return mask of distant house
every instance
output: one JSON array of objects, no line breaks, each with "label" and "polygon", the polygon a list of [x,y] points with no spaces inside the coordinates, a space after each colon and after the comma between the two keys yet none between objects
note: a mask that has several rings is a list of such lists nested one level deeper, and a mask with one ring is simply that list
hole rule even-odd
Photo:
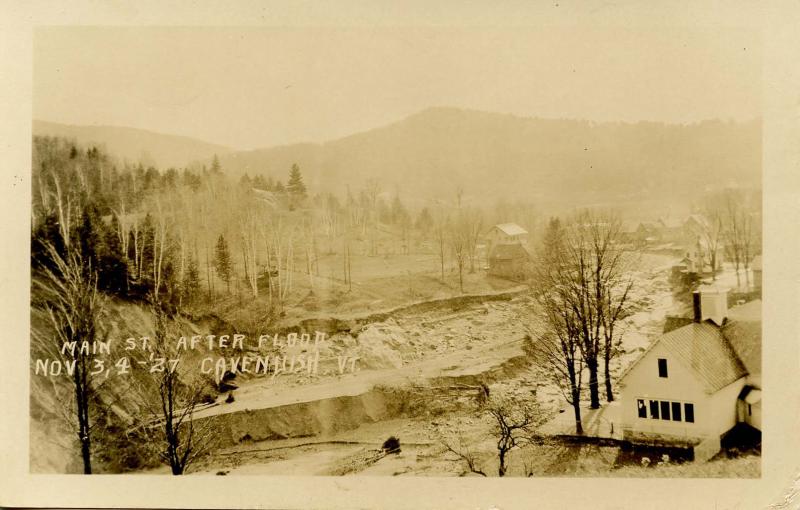
[{"label": "distant house", "polygon": [[717,247],[716,268],[711,268],[711,258],[708,245],[705,241],[706,234],[711,227],[708,219],[704,216],[700,214],[692,214],[685,221],[681,229],[682,234],[676,236],[676,242],[682,246],[684,257],[690,260],[689,268],[689,272],[701,274],[721,269],[722,265],[722,254],[726,251],[721,239]]},{"label": "distant house", "polygon": [[694,293],[693,320],[662,335],[624,373],[619,383],[621,392],[620,407],[623,436],[632,441],[642,441],[694,447],[696,459],[701,451],[707,459],[719,450],[721,437],[739,423],[746,423],[756,429],[761,429],[761,301],[757,300],[729,309],[727,290],[706,286]]},{"label": "distant house", "polygon": [[674,217],[663,217],[658,220],[658,222],[661,228],[660,232],[661,234],[661,238],[664,242],[677,243],[685,241],[684,222]]},{"label": "distant house", "polygon": [[523,244],[527,242],[529,233],[522,227],[515,223],[505,223],[503,224],[498,224],[491,228],[486,237],[490,246],[501,244]]},{"label": "distant house", "polygon": [[635,233],[637,242],[641,245],[650,245],[658,243],[662,241],[662,225],[657,222],[640,222]]},{"label": "distant house", "polygon": [[491,260],[495,247],[502,245],[512,245],[516,244],[523,245],[527,243],[529,234],[527,230],[515,223],[496,224],[486,233],[485,238],[484,255],[485,253],[487,267],[491,267]]},{"label": "distant house", "polygon": [[705,268],[709,265],[705,251],[699,238],[695,238],[694,242],[688,243],[683,247],[684,255],[682,262],[686,263],[688,272],[699,274],[703,273]]},{"label": "distant house", "polygon": [[489,257],[489,275],[515,280],[521,280],[525,278],[531,257],[526,248],[521,244],[497,244],[491,250]]},{"label": "distant house", "polygon": [[620,223],[620,238],[622,242],[627,243],[637,243],[636,233],[639,224],[631,220],[622,220]]},{"label": "distant house", "polygon": [[705,216],[701,214],[691,214],[686,220],[683,225],[684,230],[689,234],[698,235],[702,235],[709,227],[709,223]]}]

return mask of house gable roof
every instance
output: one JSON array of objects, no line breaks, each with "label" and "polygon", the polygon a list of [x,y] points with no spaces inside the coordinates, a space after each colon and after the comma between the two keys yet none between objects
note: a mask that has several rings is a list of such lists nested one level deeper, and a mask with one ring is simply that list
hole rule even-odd
[{"label": "house gable roof", "polygon": [[755,300],[729,309],[727,319],[721,328],[710,321],[700,323],[692,322],[667,332],[651,343],[638,359],[629,365],[620,378],[620,385],[625,386],[624,378],[658,345],[663,345],[665,349],[674,354],[682,364],[689,368],[703,385],[706,392],[713,393],[746,375],[761,376],[761,316],[762,304],[761,300]]},{"label": "house gable roof", "polygon": [[658,345],[662,346],[676,357],[677,361],[689,369],[703,386],[704,390],[710,394],[717,391],[747,375],[747,370],[731,346],[722,334],[721,329],[710,322],[706,321],[701,323],[693,322],[664,334],[654,341],[637,360],[632,363],[621,376],[620,385],[624,386],[624,379],[632,369],[636,366]]},{"label": "house gable roof", "polygon": [[705,390],[709,393],[713,393],[739,379],[747,374],[747,370],[721,332],[720,328],[708,322],[690,324],[663,335],[659,340],[665,348],[675,355],[682,364],[691,369],[703,384]]},{"label": "house gable roof", "polygon": [[691,214],[683,225],[692,226],[692,223],[695,223],[699,228],[704,229],[709,227],[709,223],[706,217],[700,214]]},{"label": "house gable roof", "polygon": [[676,229],[681,228],[684,224],[684,220],[676,217],[667,217],[663,218],[660,218],[659,221],[665,228],[672,229]]},{"label": "house gable roof", "polygon": [[522,235],[529,234],[526,230],[519,225],[515,223],[506,223],[502,224],[494,225],[494,228],[499,230],[505,234],[511,236]]},{"label": "house gable roof", "polygon": [[728,313],[728,319],[721,330],[723,335],[736,353],[750,375],[761,376],[762,341],[761,336],[762,323],[761,318],[762,300],[755,300],[730,309]]}]

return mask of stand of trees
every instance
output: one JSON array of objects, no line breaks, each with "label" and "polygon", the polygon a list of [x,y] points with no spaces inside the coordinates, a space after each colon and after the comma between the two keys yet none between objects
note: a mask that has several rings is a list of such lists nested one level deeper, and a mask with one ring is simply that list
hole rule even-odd
[{"label": "stand of trees", "polygon": [[[287,300],[298,297],[298,274],[313,291],[319,282],[321,256],[341,257],[335,273],[344,289],[352,290],[359,257],[410,253],[415,248],[437,254],[442,281],[455,266],[461,292],[466,290],[464,273],[477,271],[477,246],[487,218],[482,209],[465,204],[461,192],[453,199],[415,212],[406,205],[399,190],[387,196],[376,181],[370,179],[344,197],[310,193],[298,165],[290,167],[285,182],[261,175],[244,176],[236,182],[227,178],[218,158],[201,168],[160,170],[140,165],[120,165],[97,147],[79,147],[66,139],[34,137],[31,260],[35,294],[31,304],[49,316],[54,338],[38,338],[32,348],[58,354],[63,342],[94,342],[102,327],[103,302],[108,298],[150,306],[154,301],[169,318],[212,304],[232,304],[231,296],[268,300],[266,322],[278,316]],[[63,360],[76,366],[70,389],[70,426],[74,426],[86,472],[92,472],[92,428],[104,405],[97,400],[100,383],[92,378],[94,355],[77,350]],[[188,463],[183,444],[186,432],[176,432],[193,420],[185,416],[183,424],[163,434],[174,444],[167,459],[175,472],[182,472]],[[160,403],[173,398],[150,391],[151,402]],[[184,381],[161,381],[182,393]]]},{"label": "stand of trees", "polygon": [[705,195],[700,206],[696,207],[700,214],[697,234],[705,257],[705,261],[712,269],[712,279],[716,280],[716,274],[720,266],[720,260],[722,256],[733,265],[737,279],[737,286],[741,286],[741,270],[745,275],[745,284],[749,286],[749,270],[753,257],[760,253],[761,239],[761,212],[760,193],[736,188],[728,188],[723,190],[709,193]]},{"label": "stand of trees", "polygon": [[632,281],[627,275],[628,254],[622,248],[619,220],[612,214],[582,211],[563,223],[557,219],[550,220],[538,257],[535,284],[538,313],[544,325],[543,330],[530,331],[526,350],[547,368],[568,402],[573,406],[577,434],[583,433],[580,405],[584,370],[588,373],[588,389],[591,408],[600,408],[599,376],[602,367],[605,386],[605,400],[611,402],[614,398],[609,364],[619,350],[619,322],[628,312]]},{"label": "stand of trees", "polygon": [[177,348],[177,340],[180,334],[176,329],[174,317],[154,295],[150,305],[155,333],[150,344],[150,351],[156,359],[167,360],[162,370],[156,371],[145,369],[140,385],[137,389],[138,399],[148,415],[141,427],[146,436],[152,437],[149,445],[155,449],[158,457],[169,466],[173,475],[183,475],[193,462],[210,450],[215,443],[215,437],[210,420],[194,420],[195,411],[204,401],[206,382],[191,373],[182,374],[181,360],[186,352]]}]

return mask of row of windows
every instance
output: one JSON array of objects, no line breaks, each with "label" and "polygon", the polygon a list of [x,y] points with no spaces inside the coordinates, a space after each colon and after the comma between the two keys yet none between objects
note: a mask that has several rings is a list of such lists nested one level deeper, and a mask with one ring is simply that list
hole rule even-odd
[{"label": "row of windows", "polygon": [[694,405],[690,403],[673,402],[667,401],[651,400],[646,404],[645,399],[637,399],[638,417],[643,418],[658,419],[670,421],[684,421],[690,423],[694,423]]}]

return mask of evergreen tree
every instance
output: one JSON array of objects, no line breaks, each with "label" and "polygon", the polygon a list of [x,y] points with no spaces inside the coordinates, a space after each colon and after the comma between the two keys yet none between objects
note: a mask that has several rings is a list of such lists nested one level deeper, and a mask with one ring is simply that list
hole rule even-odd
[{"label": "evergreen tree", "polygon": [[187,265],[182,284],[182,289],[183,300],[191,301],[198,295],[200,288],[200,276],[197,263],[194,258],[195,257],[189,256]]},{"label": "evergreen tree", "polygon": [[232,276],[232,265],[229,248],[223,234],[220,234],[216,247],[216,255],[214,265],[218,275],[226,284],[228,293],[230,293],[230,283]]},{"label": "evergreen tree", "polygon": [[289,208],[292,209],[301,203],[307,197],[307,192],[298,164],[293,164],[291,168],[288,182],[286,188],[289,195]]},{"label": "evergreen tree", "polygon": [[293,164],[291,168],[288,182],[286,187],[289,194],[299,198],[305,198],[307,192],[299,166],[297,164]]},{"label": "evergreen tree", "polygon": [[218,156],[215,154],[212,161],[211,172],[213,174],[220,174],[222,171],[221,165],[219,161]]},{"label": "evergreen tree", "polygon": [[240,179],[240,185],[245,188],[258,187],[253,184],[258,182],[256,178],[256,180],[252,180],[246,172]]},{"label": "evergreen tree", "polygon": [[110,228],[105,226],[103,231],[104,240],[101,253],[98,268],[101,286],[106,290],[121,296],[127,295],[128,285],[128,276],[127,261],[117,234],[118,226],[118,221],[116,216],[112,216],[111,224]]},{"label": "evergreen tree", "polygon": [[263,175],[259,174],[255,174],[257,175],[252,179],[252,187],[256,189],[263,190],[268,190],[265,179],[264,179]]}]

